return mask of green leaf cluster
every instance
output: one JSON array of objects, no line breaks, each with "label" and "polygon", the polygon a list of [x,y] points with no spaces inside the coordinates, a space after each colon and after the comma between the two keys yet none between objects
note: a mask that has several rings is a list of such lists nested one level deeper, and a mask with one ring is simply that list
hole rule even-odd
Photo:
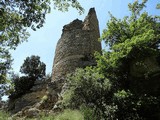
[{"label": "green leaf cluster", "polygon": [[46,65],[42,62],[40,61],[40,57],[38,56],[32,55],[31,57],[27,57],[24,61],[24,62],[20,69],[20,72],[25,74],[30,77],[34,77],[36,79],[42,79],[45,75]]},{"label": "green leaf cluster", "polygon": [[[142,54],[145,50],[150,52],[150,54],[156,54],[158,50],[159,51],[160,33],[159,35],[160,29],[159,30],[160,24],[160,18],[157,16],[148,15],[146,11],[142,13],[141,14],[141,10],[145,7],[146,0],[139,4],[138,1],[137,1],[132,4],[129,4],[129,11],[130,9],[132,15],[129,17],[127,16],[122,19],[118,19],[114,17],[114,16],[110,14],[111,18],[109,22],[107,24],[107,28],[103,31],[102,38],[105,42],[106,44],[110,46],[110,51],[109,60],[107,55],[107,60],[110,64],[111,62],[113,66],[117,66],[119,62],[120,59],[136,58],[137,56],[140,57],[136,54]],[[132,53],[137,50],[141,53]]]}]

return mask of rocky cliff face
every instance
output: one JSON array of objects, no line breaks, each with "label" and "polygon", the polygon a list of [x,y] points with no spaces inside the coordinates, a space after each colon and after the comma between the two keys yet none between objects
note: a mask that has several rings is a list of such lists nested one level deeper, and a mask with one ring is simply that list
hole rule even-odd
[{"label": "rocky cliff face", "polygon": [[95,51],[101,52],[101,44],[98,40],[99,36],[100,38],[98,20],[94,8],[91,8],[87,16],[84,21],[79,20],[77,19],[75,20],[69,24],[64,26],[63,28],[63,32],[60,39],[57,44],[54,61],[52,75],[52,80],[60,79],[60,78],[65,76],[68,73],[73,72],[76,68],[80,67],[84,68],[83,67],[94,65],[96,64],[94,58],[93,58]]}]

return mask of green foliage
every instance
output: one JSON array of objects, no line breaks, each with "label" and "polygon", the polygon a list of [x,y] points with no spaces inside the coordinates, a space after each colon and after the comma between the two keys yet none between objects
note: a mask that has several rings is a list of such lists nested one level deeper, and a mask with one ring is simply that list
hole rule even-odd
[{"label": "green foliage", "polygon": [[105,40],[106,44],[109,44],[112,51],[112,57],[110,58],[115,58],[114,62],[121,58],[128,57],[129,53],[135,48],[143,47],[145,49],[151,49],[149,50],[154,51],[157,49],[160,37],[159,33],[160,31],[159,29],[160,25],[158,21],[160,20],[157,16],[153,16],[149,15],[148,14],[147,12],[143,12],[141,15],[140,12],[145,6],[146,0],[140,4],[139,4],[137,0],[134,4],[129,4],[129,8],[132,14],[132,16],[131,17],[125,16],[123,20],[120,20],[116,18],[111,15],[111,19],[107,24],[107,28],[103,33],[103,37],[101,37]]},{"label": "green foliage", "polygon": [[149,15],[148,14],[147,12],[143,12],[141,15],[140,12],[145,6],[146,0],[141,3],[143,4],[139,4],[137,0],[134,4],[129,4],[129,8],[132,14],[132,16],[130,17],[124,17],[123,21],[116,18],[111,15],[111,19],[107,24],[107,28],[108,29],[104,30],[102,40],[103,38],[105,42],[110,45],[110,50],[111,48],[112,52],[110,55],[109,63],[110,62],[112,62],[113,65],[117,66],[118,63],[120,59],[125,58],[134,57],[132,58],[138,57],[134,54],[129,55],[131,54],[130,53],[136,51],[134,50],[138,50],[140,52],[149,51],[153,53],[151,54],[155,54],[156,51],[158,46],[160,37],[159,33],[160,31],[159,29],[160,25],[158,21],[160,20],[157,16],[153,16]]},{"label": "green foliage", "polygon": [[[127,16],[122,19],[118,19],[111,15],[111,19],[107,24],[107,28],[103,32],[102,38],[105,42],[110,48],[110,50],[106,52],[104,51],[102,55],[98,53],[95,54],[97,61],[97,66],[83,69],[79,69],[75,71],[75,73],[69,76],[68,81],[69,88],[68,92],[66,91],[67,100],[63,104],[70,108],[79,108],[84,105],[85,116],[89,118],[86,114],[95,115],[92,119],[96,118],[100,120],[116,120],[114,119],[123,120],[134,120],[159,119],[160,106],[159,87],[156,87],[159,82],[159,74],[154,74],[159,72],[159,68],[153,68],[151,64],[152,63],[154,67],[159,65],[160,48],[159,43],[160,45],[160,16],[155,16],[149,15],[146,11],[142,12],[147,0],[143,0],[140,4],[137,0],[133,4],[129,4],[129,9],[131,13],[131,16]],[[133,73],[133,65],[138,66],[137,72],[141,75],[137,76],[133,76],[132,71]],[[156,90],[153,92],[150,86],[149,88],[150,83],[156,81],[154,85]],[[151,60],[151,62],[145,62]],[[140,84],[141,86],[137,86]]]},{"label": "green foliage", "polygon": [[37,56],[32,55],[31,57],[27,57],[24,61],[24,62],[20,69],[20,72],[25,74],[30,77],[32,77],[36,79],[42,79],[45,75],[46,66],[42,61],[41,63],[40,58],[41,57]]},{"label": "green foliage", "polygon": [[127,119],[136,120],[141,120],[141,117],[139,117],[138,110],[140,106],[137,101],[137,100],[134,96],[130,91],[120,90],[122,91],[116,91],[118,92],[114,93],[113,100],[114,104],[117,106],[117,110],[115,112],[115,116],[113,117],[118,118],[121,120],[129,120]]},{"label": "green foliage", "polygon": [[7,74],[11,67],[11,63],[12,61],[10,57],[10,55],[8,51],[5,52],[5,54],[3,54],[4,50],[3,52],[4,48],[1,52],[1,47],[0,50],[0,99],[2,95],[3,96],[8,88],[7,84],[9,84],[9,81],[7,77]]},{"label": "green foliage", "polygon": [[14,87],[14,91],[11,92],[9,98],[17,98],[26,93],[30,91],[29,90],[33,87],[35,80],[36,79],[31,77],[25,76],[20,77],[18,76],[14,76],[13,75],[12,80]]},{"label": "green foliage", "polygon": [[97,116],[94,115],[94,110],[90,108],[85,106],[86,105],[82,105],[80,108],[80,110],[83,114],[84,118],[84,120],[96,120],[99,119],[95,117]]},{"label": "green foliage", "polygon": [[2,98],[2,96],[6,95],[10,95],[11,91],[12,93],[14,89],[12,82],[10,80],[6,80],[6,83],[0,84],[0,101]]},{"label": "green foliage", "polygon": [[[111,15],[111,19],[110,20],[107,24],[107,28],[103,31],[102,38],[105,42],[106,44],[110,46],[110,51],[106,52],[104,52],[102,57],[99,53],[96,55],[98,67],[99,70],[104,73],[107,78],[111,78],[112,81],[117,83],[126,84],[126,80],[128,79],[130,70],[130,65],[134,62],[133,61],[143,60],[148,57],[154,56],[158,57],[159,56],[160,28],[159,30],[160,24],[159,22],[160,18],[156,16],[149,15],[145,10],[142,14],[141,10],[145,7],[146,0],[144,0],[141,4],[136,1],[132,4],[129,4],[129,9],[131,13],[131,16],[127,16],[122,19],[118,19]],[[148,72],[146,71],[147,72],[143,74],[143,76],[147,76]],[[145,65],[143,62],[141,65]]]},{"label": "green foliage", "polygon": [[[159,106],[159,96],[155,96],[146,90],[142,93],[139,88],[136,92],[132,93],[137,86],[130,86],[133,81],[143,80],[145,82],[141,85],[149,83],[147,77],[150,73],[151,66],[145,63],[145,58],[151,58],[154,56],[158,57],[160,53],[159,49],[160,35],[160,29],[159,16],[154,16],[150,15],[145,11],[141,12],[145,6],[146,0],[139,4],[137,0],[133,4],[129,4],[129,9],[131,13],[130,17],[126,16],[123,20],[118,19],[111,15],[111,20],[107,24],[107,28],[104,30],[102,38],[106,43],[106,44],[110,46],[110,52],[104,52],[103,55],[97,54],[97,68],[112,82],[112,86],[114,86],[115,92],[113,92],[113,103],[118,107],[115,113],[115,117],[122,120],[127,119],[149,119],[147,118],[154,119],[158,119],[158,116],[155,117],[154,115],[160,111],[159,107],[156,107],[156,111],[152,110],[154,107],[152,106]],[[141,72],[141,78],[138,78],[138,76],[132,77],[131,70],[131,65],[135,62],[139,66],[139,70],[146,68],[145,72]],[[153,98],[154,96],[156,99],[154,102],[149,98]],[[154,78],[149,78],[150,81]],[[152,111],[147,111],[148,108]],[[143,87],[143,89],[149,89],[144,87]],[[148,96],[144,97],[146,93]]]},{"label": "green foliage", "polygon": [[54,0],[54,8],[64,12],[64,11],[68,11],[68,8],[71,7],[72,7],[78,10],[79,14],[82,14],[84,11],[83,7],[82,7],[78,1],[79,0]]},{"label": "green foliage", "polygon": [[[63,102],[62,102],[65,107],[67,107],[79,109],[81,107],[79,106],[85,105],[88,109],[88,111],[84,111],[85,112],[85,116],[88,118],[90,116],[87,116],[86,113],[87,112],[91,113],[90,109],[94,109],[93,110],[94,115],[100,119],[103,117],[103,118],[107,117],[105,113],[106,107],[107,102],[109,102],[112,94],[110,94],[112,90],[111,89],[111,84],[108,79],[104,78],[104,76],[98,72],[98,70],[91,67],[87,67],[86,69],[77,69],[75,73],[72,75],[68,76],[68,80],[69,90],[67,90],[64,94],[64,98]],[[108,101],[106,101],[106,99],[107,97]],[[66,105],[68,106],[65,106]],[[94,116],[93,117],[94,119]]]},{"label": "green foliage", "polygon": [[[93,69],[88,67],[88,68],[84,69],[86,70],[81,69],[77,69],[77,70],[74,75],[70,76],[68,80],[70,85],[69,84],[71,90],[74,90],[74,93],[71,94],[74,94],[71,99],[71,106],[75,108],[83,103],[94,103],[98,106],[100,106],[101,103],[99,103],[103,98],[101,97],[106,95],[110,89],[111,85],[107,78],[106,80],[103,75],[98,73],[99,72]],[[95,95],[96,92],[96,97]],[[74,102],[75,101],[77,102]]]},{"label": "green foliage", "polygon": [[71,99],[74,94],[73,88],[72,90],[71,88],[67,90],[63,93],[62,97],[64,98],[60,101],[62,104],[61,108],[62,107],[63,108],[69,107],[71,103]]}]

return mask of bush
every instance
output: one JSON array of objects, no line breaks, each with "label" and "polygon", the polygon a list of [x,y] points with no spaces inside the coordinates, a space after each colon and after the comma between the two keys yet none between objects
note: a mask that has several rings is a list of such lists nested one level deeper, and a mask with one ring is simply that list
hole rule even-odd
[{"label": "bush", "polygon": [[94,111],[94,110],[90,108],[85,106],[86,105],[82,105],[80,108],[80,110],[83,114],[84,118],[84,120],[97,120],[99,119],[95,116]]},{"label": "bush", "polygon": [[[77,69],[75,73],[71,75],[68,76],[68,80],[69,89],[64,93],[62,102],[65,108],[66,107],[67,107],[75,109],[79,109],[80,107],[80,106],[84,105],[89,109],[93,109],[94,113],[94,115],[100,119],[103,118],[107,117],[105,113],[106,109],[106,106],[104,106],[108,103],[106,102],[110,102],[112,97],[110,96],[112,95],[111,84],[108,79],[107,79],[95,69],[91,67],[87,67],[86,69]],[[84,113],[86,113],[85,111]],[[107,98],[107,101],[106,100]],[[87,118],[87,115],[86,116]]]},{"label": "bush", "polygon": [[35,80],[35,78],[30,77],[26,76],[18,77],[20,76],[16,76],[12,78],[12,81],[14,85],[14,91],[15,92],[11,93],[10,98],[15,98],[19,97],[24,94],[28,92],[29,92],[29,90],[33,87]]}]

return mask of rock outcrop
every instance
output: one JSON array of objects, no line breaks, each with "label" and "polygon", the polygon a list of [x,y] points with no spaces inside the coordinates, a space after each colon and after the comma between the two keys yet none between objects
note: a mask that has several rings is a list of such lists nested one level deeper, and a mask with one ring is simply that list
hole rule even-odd
[{"label": "rock outcrop", "polygon": [[9,111],[14,114],[20,111],[26,107],[31,106],[29,107],[33,106],[38,103],[42,101],[44,96],[47,94],[47,86],[49,81],[36,81],[34,86],[29,90],[31,91],[27,91],[29,92],[17,98],[11,98],[9,99],[8,108]]},{"label": "rock outcrop", "polygon": [[72,72],[77,68],[82,67],[91,66],[96,64],[93,56],[94,56],[95,51],[101,52],[101,44],[98,40],[99,36],[100,37],[98,21],[94,8],[91,8],[89,12],[87,17],[85,18],[84,22],[80,20],[77,19],[72,22],[69,24],[64,26],[63,28],[63,32],[60,39],[57,44],[54,61],[52,75],[52,81],[59,79],[67,74]]},{"label": "rock outcrop", "polygon": [[20,97],[15,99],[11,99],[9,100],[8,109],[12,115],[11,119],[16,119],[16,120],[20,118],[37,118],[41,113],[46,114],[47,114],[50,112],[52,112],[55,105],[59,99],[60,97],[59,95],[62,89],[64,81],[63,79],[59,79],[52,82],[50,81],[36,81],[35,85],[31,88],[30,92],[26,93],[28,94],[23,95]]}]

